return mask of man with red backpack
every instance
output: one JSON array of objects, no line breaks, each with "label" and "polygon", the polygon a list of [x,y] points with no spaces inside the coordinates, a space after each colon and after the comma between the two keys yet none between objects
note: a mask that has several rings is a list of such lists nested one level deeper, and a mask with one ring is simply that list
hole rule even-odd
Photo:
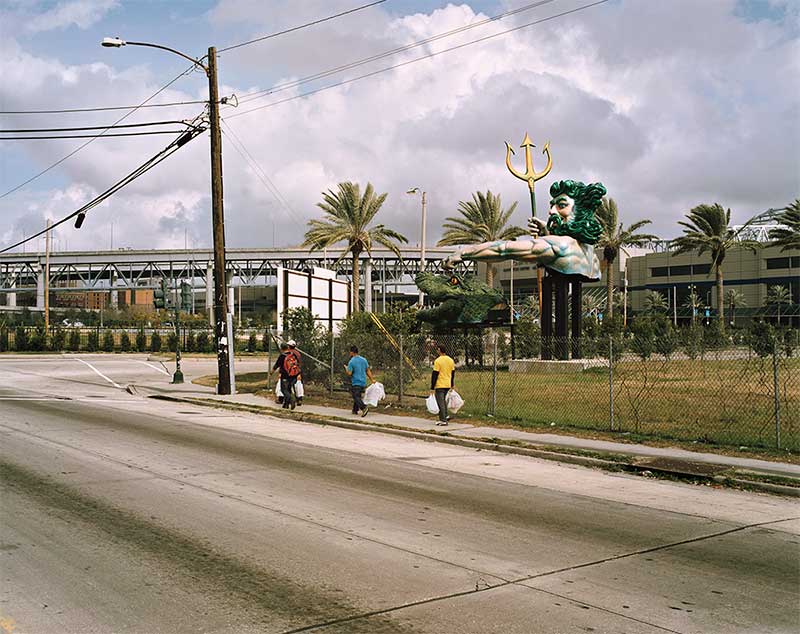
[{"label": "man with red backpack", "polygon": [[281,353],[275,363],[270,374],[271,379],[275,370],[279,370],[281,391],[283,398],[283,403],[282,405],[284,409],[294,409],[297,403],[295,395],[295,385],[298,379],[301,375],[301,370],[299,358],[299,351],[290,347],[287,343],[280,344]]},{"label": "man with red backpack", "polygon": [[289,349],[289,353],[295,356],[298,373],[297,373],[294,387],[294,391],[296,398],[296,402],[297,406],[302,405],[303,399],[303,393],[297,389],[297,382],[301,382],[302,387],[302,370],[301,353],[296,347],[296,342],[290,339],[287,343]]}]

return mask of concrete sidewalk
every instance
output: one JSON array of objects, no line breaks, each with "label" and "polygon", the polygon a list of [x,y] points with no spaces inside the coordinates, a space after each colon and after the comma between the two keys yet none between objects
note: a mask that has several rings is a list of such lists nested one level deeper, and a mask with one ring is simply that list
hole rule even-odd
[{"label": "concrete sidewalk", "polygon": [[[800,465],[709,453],[695,452],[673,447],[655,447],[639,444],[632,444],[546,433],[536,433],[496,427],[482,426],[453,421],[446,427],[436,426],[434,417],[427,418],[390,414],[380,405],[363,418],[352,414],[349,410],[306,403],[295,410],[296,414],[310,414],[334,424],[338,422],[364,425],[378,429],[407,431],[441,435],[445,431],[448,438],[495,443],[507,443],[513,447],[528,447],[547,451],[586,452],[602,460],[604,456],[628,457],[637,467],[678,474],[710,476],[734,469],[739,473],[752,473],[800,480]],[[146,393],[172,398],[203,399],[241,407],[254,408],[279,415],[292,415],[273,400],[247,393],[221,396],[215,394],[213,389],[190,383],[179,385],[165,385],[161,383],[135,386]]]}]

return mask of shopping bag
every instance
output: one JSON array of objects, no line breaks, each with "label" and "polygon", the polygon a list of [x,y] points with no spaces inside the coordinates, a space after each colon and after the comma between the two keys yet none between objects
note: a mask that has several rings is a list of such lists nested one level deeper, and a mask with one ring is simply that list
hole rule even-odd
[{"label": "shopping bag", "polygon": [[276,384],[275,391],[276,397],[282,397],[281,383],[280,379],[279,379]]},{"label": "shopping bag", "polygon": [[439,409],[438,405],[436,401],[435,395],[431,394],[425,401],[428,412],[432,414],[439,414]]},{"label": "shopping bag", "polygon": [[448,393],[446,399],[447,408],[449,413],[455,414],[461,409],[464,404],[464,399],[454,390],[456,389],[451,389]]},{"label": "shopping bag", "polygon": [[379,382],[375,382],[365,389],[363,400],[365,404],[371,407],[376,407],[379,401],[385,398],[385,390],[383,384]]},{"label": "shopping bag", "polygon": [[297,398],[303,398],[304,394],[304,387],[302,381],[298,380],[295,384],[295,394]]}]

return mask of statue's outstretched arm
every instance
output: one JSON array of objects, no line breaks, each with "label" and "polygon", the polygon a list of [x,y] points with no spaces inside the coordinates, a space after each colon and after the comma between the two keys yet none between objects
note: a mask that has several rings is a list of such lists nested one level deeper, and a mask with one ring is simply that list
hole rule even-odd
[{"label": "statue's outstretched arm", "polygon": [[541,238],[531,240],[516,240],[487,242],[475,245],[470,245],[463,247],[456,253],[448,257],[445,262],[445,266],[451,266],[462,261],[476,261],[495,262],[512,259],[528,261],[543,264],[551,262],[556,256],[551,243]]}]

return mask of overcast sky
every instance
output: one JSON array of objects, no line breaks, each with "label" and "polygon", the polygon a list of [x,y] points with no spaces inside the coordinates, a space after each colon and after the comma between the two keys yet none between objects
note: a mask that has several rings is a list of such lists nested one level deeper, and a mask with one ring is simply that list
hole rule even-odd
[{"label": "overcast sky", "polygon": [[[678,220],[696,204],[720,202],[738,223],[770,207],[783,207],[800,195],[800,3],[795,0],[613,0],[355,82],[290,101],[292,96],[581,7],[594,0],[551,0],[529,10],[326,78],[249,100],[245,95],[316,74],[533,3],[529,0],[477,0],[453,4],[423,0],[390,0],[374,7],[280,37],[219,54],[220,94],[240,96],[240,106],[222,108],[226,233],[228,246],[284,246],[301,242],[307,219],[319,216],[320,193],[348,179],[389,193],[378,220],[419,243],[420,199],[404,193],[415,185],[428,192],[428,244],[436,244],[444,219],[477,190],[500,192],[505,206],[519,200],[512,222],[523,226],[530,213],[526,183],[512,177],[505,168],[505,140],[518,148],[527,130],[536,145],[533,165],[543,168],[542,146],[549,140],[554,169],[537,187],[539,214],[545,214],[549,184],[562,178],[604,183],[619,206],[624,224],[649,217],[654,232],[667,239],[679,234]],[[137,47],[111,49],[98,46],[104,35],[163,44],[199,57],[212,45],[222,48],[364,4],[369,0],[137,0],[0,0],[0,111],[136,105],[188,68],[184,60],[165,52]],[[113,223],[114,247],[157,248],[209,245],[211,232],[209,150],[206,133],[89,214],[81,231],[68,224],[57,232],[57,249],[109,248]],[[0,200],[0,249],[75,210],[164,147],[172,136],[98,139],[41,177]],[[0,195],[74,151],[84,140],[0,141]],[[42,128],[111,124],[127,111],[0,117],[1,129]],[[200,100],[208,96],[205,76],[195,71],[177,80],[151,103]],[[124,122],[193,119],[204,107],[142,108]],[[515,163],[524,170],[523,153],[518,151]]]}]

